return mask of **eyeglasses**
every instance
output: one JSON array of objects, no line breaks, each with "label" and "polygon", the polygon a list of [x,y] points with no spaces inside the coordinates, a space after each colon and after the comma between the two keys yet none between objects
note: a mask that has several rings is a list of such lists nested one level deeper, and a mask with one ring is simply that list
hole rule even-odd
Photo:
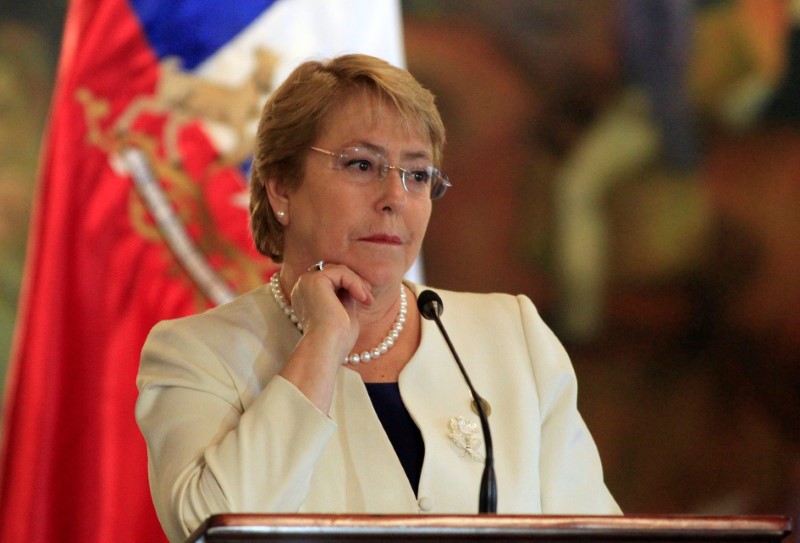
[{"label": "eyeglasses", "polygon": [[313,150],[330,156],[334,158],[335,169],[346,172],[350,180],[359,184],[366,185],[378,180],[383,180],[390,170],[396,170],[400,176],[404,189],[411,194],[428,195],[433,200],[441,198],[451,185],[446,175],[433,166],[419,165],[403,167],[390,165],[385,157],[373,150],[361,147],[348,147],[337,153],[316,147],[309,147]]}]

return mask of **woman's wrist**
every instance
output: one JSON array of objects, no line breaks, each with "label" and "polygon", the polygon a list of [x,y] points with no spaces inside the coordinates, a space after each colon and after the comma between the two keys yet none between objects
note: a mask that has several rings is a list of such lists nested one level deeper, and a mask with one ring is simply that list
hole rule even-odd
[{"label": "woman's wrist", "polygon": [[350,347],[340,336],[313,331],[306,332],[298,343],[289,359],[279,373],[283,377],[293,384],[299,390],[321,411],[327,414],[331,404],[336,375],[343,359],[348,354]]}]

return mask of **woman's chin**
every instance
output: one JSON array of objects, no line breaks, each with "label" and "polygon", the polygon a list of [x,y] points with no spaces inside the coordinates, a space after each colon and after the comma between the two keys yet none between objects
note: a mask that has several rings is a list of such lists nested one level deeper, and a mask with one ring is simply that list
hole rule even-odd
[{"label": "woman's chin", "polygon": [[373,288],[385,286],[398,285],[401,283],[408,269],[404,266],[379,262],[367,262],[353,265],[353,270],[366,280]]}]

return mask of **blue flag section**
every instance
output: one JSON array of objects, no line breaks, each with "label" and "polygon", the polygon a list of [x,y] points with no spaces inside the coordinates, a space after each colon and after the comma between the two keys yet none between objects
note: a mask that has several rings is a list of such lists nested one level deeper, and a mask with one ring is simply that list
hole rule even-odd
[{"label": "blue flag section", "polygon": [[165,2],[161,0],[131,0],[131,5],[141,23],[143,31],[150,45],[159,58],[175,56],[181,59],[185,68],[191,70],[195,68],[252,23],[273,5],[276,0],[239,0],[232,2],[228,0],[189,0],[181,2]]}]

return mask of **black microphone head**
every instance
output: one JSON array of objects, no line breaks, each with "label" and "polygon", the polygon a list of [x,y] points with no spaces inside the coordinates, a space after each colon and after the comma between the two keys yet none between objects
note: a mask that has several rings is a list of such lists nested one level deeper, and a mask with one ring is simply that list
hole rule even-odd
[{"label": "black microphone head", "polygon": [[434,319],[442,314],[443,308],[442,300],[438,294],[431,290],[424,290],[418,297],[418,307],[423,317],[429,320]]}]

